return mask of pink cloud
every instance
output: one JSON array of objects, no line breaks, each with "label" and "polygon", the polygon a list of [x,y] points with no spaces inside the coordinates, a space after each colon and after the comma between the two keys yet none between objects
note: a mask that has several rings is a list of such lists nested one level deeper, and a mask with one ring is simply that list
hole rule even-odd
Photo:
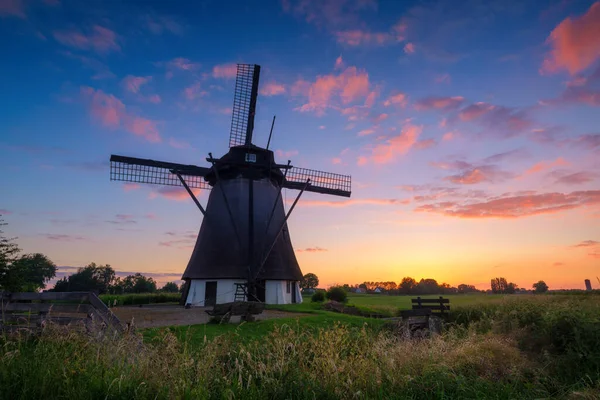
[{"label": "pink cloud", "polygon": [[447,132],[442,136],[442,140],[447,141],[448,141],[452,140],[455,136],[456,135],[452,132]]},{"label": "pink cloud", "polygon": [[582,16],[574,18],[569,17],[562,21],[551,33],[546,42],[553,48],[543,61],[541,71],[544,73],[555,73],[561,70],[566,70],[572,75],[585,69],[591,65],[594,61],[600,57],[600,2],[595,2]]},{"label": "pink cloud", "polygon": [[417,149],[421,150],[426,149],[432,147],[436,145],[436,141],[433,139],[425,139],[427,140],[422,140],[415,143],[414,147]]},{"label": "pink cloud", "polygon": [[[166,187],[161,187],[152,192],[148,198],[153,199],[159,196],[163,197],[170,200],[180,201],[191,200],[189,195],[186,190],[182,187],[168,186],[164,186]],[[202,189],[195,189],[191,188],[192,191],[197,198],[200,194]]]},{"label": "pink cloud", "polygon": [[372,120],[374,121],[372,122],[379,123],[387,119],[390,116],[386,113],[382,113],[378,115]]},{"label": "pink cloud", "polygon": [[414,106],[416,110],[420,111],[434,109],[439,109],[446,110],[457,109],[464,102],[464,98],[460,96],[456,96],[452,97],[428,97],[420,100],[416,102]]},{"label": "pink cloud", "polygon": [[143,17],[143,18],[149,31],[156,35],[160,35],[164,32],[169,32],[178,35],[182,35],[185,28],[181,24],[171,17],[165,16],[153,16],[147,15]]},{"label": "pink cloud", "polygon": [[140,189],[141,186],[139,184],[135,183],[125,183],[121,186],[123,186],[123,190],[126,192],[133,190],[137,190]]},{"label": "pink cloud", "polygon": [[370,158],[375,164],[381,164],[393,162],[398,156],[406,154],[416,143],[422,131],[422,126],[411,125],[409,124],[404,127],[399,135],[387,139],[384,143],[376,145],[372,150],[372,154]]},{"label": "pink cloud", "polygon": [[359,156],[357,159],[357,165],[359,166],[363,166],[367,164],[368,164],[368,158],[364,156]]},{"label": "pink cloud", "polygon": [[[369,86],[369,76],[365,71],[359,70],[355,67],[348,67],[338,75],[332,74],[322,76],[318,76],[316,80],[308,85],[308,102],[297,109],[302,112],[313,111],[320,115],[324,114],[325,109],[332,107],[336,107],[340,102],[345,105],[368,97],[370,93]],[[300,87],[306,87],[304,81],[300,81],[293,85],[299,89],[292,89],[300,92]]]},{"label": "pink cloud", "polygon": [[161,102],[161,98],[158,94],[154,94],[147,97],[144,97],[144,99],[151,103],[156,104],[162,103]]},{"label": "pink cloud", "polygon": [[471,121],[475,119],[479,118],[492,110],[493,110],[493,105],[481,102],[479,102],[470,105],[462,110],[459,114],[459,118],[463,121]]},{"label": "pink cloud", "polygon": [[355,29],[356,30],[339,31],[335,33],[337,42],[343,44],[350,46],[372,45],[381,46],[397,40],[392,34],[384,32],[371,32]]},{"label": "pink cloud", "polygon": [[415,47],[413,43],[407,43],[404,47],[404,52],[407,54],[411,54],[415,52]]},{"label": "pink cloud", "polygon": [[490,132],[497,132],[504,137],[509,137],[514,135],[531,129],[533,125],[528,114],[527,110],[523,110],[512,108],[494,105],[482,102],[478,102],[470,105],[462,109],[458,114],[459,119],[466,122],[476,122],[484,126]]},{"label": "pink cloud", "polygon": [[370,135],[376,133],[376,130],[373,128],[367,128],[369,129],[364,129],[358,132],[358,136],[365,136]]},{"label": "pink cloud", "polygon": [[286,91],[285,85],[274,82],[267,82],[266,84],[262,85],[260,91],[258,92],[262,95],[267,96],[272,96],[284,94]]},{"label": "pink cloud", "polygon": [[0,0],[0,16],[4,17],[5,16],[10,16],[17,17],[25,19],[26,17],[24,7],[24,2],[21,0]]},{"label": "pink cloud", "polygon": [[344,64],[342,56],[340,55],[336,60],[335,62],[334,69],[342,69],[344,68]]},{"label": "pink cloud", "polygon": [[101,90],[96,90],[90,87],[81,87],[81,94],[88,100],[90,113],[94,118],[100,121],[103,125],[112,129],[116,129],[121,127],[133,134],[142,137],[150,142],[160,142],[160,136],[155,122],[135,115],[127,112],[125,105],[117,97],[105,93]]},{"label": "pink cloud", "polygon": [[596,207],[600,205],[600,191],[579,191],[570,193],[550,193],[515,196],[507,196],[483,202],[471,203],[442,202],[424,205],[414,209],[418,212],[427,212],[462,218],[496,218],[507,219],[554,213],[590,206]]},{"label": "pink cloud", "polygon": [[191,146],[188,142],[174,139],[175,138],[170,138],[169,141],[169,145],[172,147],[180,149],[187,149],[191,148]]},{"label": "pink cloud", "polygon": [[0,215],[5,215],[12,214],[12,212],[6,209],[0,209]]},{"label": "pink cloud", "polygon": [[63,241],[67,242],[82,241],[87,240],[86,238],[82,236],[63,234],[52,234],[46,233],[48,234],[41,234],[41,236],[43,236],[47,239],[54,241]]},{"label": "pink cloud", "polygon": [[55,31],[53,34],[55,39],[60,43],[67,46],[84,50],[93,50],[99,53],[108,53],[111,51],[120,51],[120,47],[117,41],[117,34],[111,30],[98,25],[92,27],[91,32],[85,33],[76,30],[66,31]]},{"label": "pink cloud", "polygon": [[445,73],[444,74],[436,75],[434,80],[435,80],[436,83],[449,83],[451,82],[451,78],[449,74]]},{"label": "pink cloud", "polygon": [[514,177],[514,174],[504,171],[499,170],[495,165],[484,165],[482,166],[469,168],[463,171],[462,173],[445,177],[444,179],[456,184],[467,185],[475,184],[483,182],[490,182],[492,183],[502,181]]},{"label": "pink cloud", "polygon": [[326,207],[341,208],[350,206],[361,205],[378,205],[382,206],[395,205],[407,204],[406,200],[394,199],[362,198],[364,199],[350,199],[338,201],[318,200],[304,200],[299,202],[297,206],[318,207]]},{"label": "pink cloud", "polygon": [[123,87],[128,91],[132,93],[138,93],[141,86],[148,83],[153,78],[150,76],[144,77],[140,77],[129,75],[123,79],[122,82]]},{"label": "pink cloud", "polygon": [[284,151],[279,149],[275,151],[275,154],[277,158],[290,158],[299,154],[298,150],[294,150]]},{"label": "pink cloud", "polygon": [[574,173],[562,176],[555,181],[555,183],[559,184],[574,185],[581,184],[594,181],[599,175],[595,173],[587,171],[580,172]]},{"label": "pink cloud", "polygon": [[196,70],[200,68],[200,64],[199,63],[195,63],[186,58],[180,57],[179,57],[172,60],[167,63],[167,67],[170,69],[176,69],[184,71],[192,71]]},{"label": "pink cloud", "polygon": [[215,78],[221,78],[228,79],[235,78],[237,74],[237,65],[233,63],[228,64],[223,64],[214,66],[212,72],[212,76]]},{"label": "pink cloud", "polygon": [[323,1],[301,0],[284,0],[281,2],[284,12],[292,14],[303,19],[308,23],[313,24],[319,27],[325,27],[335,29],[346,26],[356,26],[360,19],[360,16],[367,11],[377,9],[377,4],[375,0],[343,0]]},{"label": "pink cloud", "polygon": [[202,85],[201,82],[196,82],[190,86],[185,88],[183,92],[185,97],[189,100],[192,101],[196,99],[197,98],[203,97],[208,95],[207,91],[202,89]]},{"label": "pink cloud", "polygon": [[539,162],[533,165],[532,167],[525,171],[525,174],[531,174],[541,172],[545,170],[547,170],[557,166],[565,166],[570,164],[564,159],[565,158],[559,157],[554,161],[550,162],[544,161]]},{"label": "pink cloud", "polygon": [[392,105],[398,105],[402,107],[406,106],[407,100],[407,96],[403,93],[398,93],[396,94],[391,96],[386,100],[384,101],[383,106],[388,107]]},{"label": "pink cloud", "polygon": [[332,161],[331,159],[332,164],[340,164],[342,163],[342,159],[339,157],[334,157],[333,159],[332,157]]}]

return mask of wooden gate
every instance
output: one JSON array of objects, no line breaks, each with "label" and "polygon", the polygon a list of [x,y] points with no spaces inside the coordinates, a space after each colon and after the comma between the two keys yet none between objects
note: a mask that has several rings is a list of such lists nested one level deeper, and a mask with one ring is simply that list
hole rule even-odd
[{"label": "wooden gate", "polygon": [[33,293],[18,293],[0,292],[0,331],[38,330],[48,323],[53,323],[61,325],[77,325],[89,328],[91,321],[96,320],[108,327],[112,327],[121,333],[124,329],[119,320],[101,300],[93,292],[55,292]]}]

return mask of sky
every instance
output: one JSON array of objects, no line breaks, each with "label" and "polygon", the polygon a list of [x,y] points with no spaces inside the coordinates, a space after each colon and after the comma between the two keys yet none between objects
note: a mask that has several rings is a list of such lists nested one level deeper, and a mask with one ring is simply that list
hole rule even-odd
[{"label": "sky", "polygon": [[[321,286],[368,281],[400,281],[403,277],[432,278],[455,285],[464,283],[487,289],[491,278],[501,276],[527,289],[541,278],[552,288],[584,288],[584,279],[600,277],[600,2],[579,0],[506,2],[502,0],[430,1],[353,0],[177,1],[132,1],[0,0],[0,150],[0,209],[7,236],[15,236],[24,252],[43,252],[59,266],[59,278],[91,262],[110,265],[122,275],[140,271],[162,283],[180,278],[188,261],[203,217],[183,189],[109,181],[109,156],[115,154],[205,166],[209,151],[219,157],[228,151],[236,63],[260,64],[262,68],[253,143],[265,146],[273,116],[277,117],[271,146],[279,163],[352,175],[352,198],[305,193],[289,219],[290,235],[303,273],[317,273]],[[298,192],[283,191],[288,209]],[[201,204],[206,204],[209,192],[197,191]]]}]

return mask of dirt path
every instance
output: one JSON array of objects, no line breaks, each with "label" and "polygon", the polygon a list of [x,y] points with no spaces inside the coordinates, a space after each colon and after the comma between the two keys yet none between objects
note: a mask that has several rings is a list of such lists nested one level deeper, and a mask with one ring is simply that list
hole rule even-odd
[{"label": "dirt path", "polygon": [[[122,323],[128,323],[133,319],[135,327],[144,328],[185,325],[203,324],[209,322],[210,316],[204,311],[211,308],[200,307],[185,309],[181,306],[171,305],[153,305],[151,306],[125,306],[112,308],[113,313],[119,318]],[[303,317],[311,314],[299,313],[295,313],[273,310],[266,310],[261,314],[256,316],[256,320],[263,320],[276,318]],[[240,322],[240,316],[232,316],[230,322],[235,323]]]}]

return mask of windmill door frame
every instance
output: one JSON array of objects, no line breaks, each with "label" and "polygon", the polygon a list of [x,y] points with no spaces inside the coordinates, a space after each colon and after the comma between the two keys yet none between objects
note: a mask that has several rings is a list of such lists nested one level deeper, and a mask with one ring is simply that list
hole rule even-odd
[{"label": "windmill door frame", "polygon": [[204,305],[207,306],[213,306],[216,304],[217,292],[217,281],[206,281],[205,284],[205,294]]}]

